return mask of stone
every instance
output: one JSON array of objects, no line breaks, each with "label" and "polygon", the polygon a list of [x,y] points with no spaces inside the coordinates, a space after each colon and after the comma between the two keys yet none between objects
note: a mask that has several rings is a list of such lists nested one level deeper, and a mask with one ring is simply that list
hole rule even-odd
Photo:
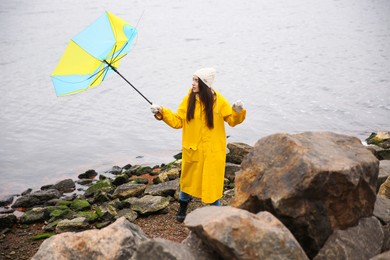
[{"label": "stone", "polygon": [[383,243],[382,247],[381,252],[384,252],[390,250],[390,224],[385,224],[387,225],[382,226],[382,228],[384,235]]},{"label": "stone", "polygon": [[188,260],[198,260],[189,249],[189,248],[182,244],[160,238],[156,238],[148,240],[142,242],[135,253],[131,259],[138,260],[164,259],[169,259],[173,260],[175,259],[179,260],[183,259]]},{"label": "stone", "polygon": [[48,207],[50,218],[48,222],[53,222],[57,220],[66,219],[70,219],[74,217],[75,216],[75,212],[74,212],[68,208],[69,207],[63,205],[63,206]]},{"label": "stone", "polygon": [[227,153],[226,158],[226,162],[237,164],[241,164],[244,158],[253,148],[253,147],[247,144],[243,143],[240,143],[234,142],[232,143],[228,143],[227,146],[229,153]]},{"label": "stone", "polygon": [[32,190],[33,189],[29,188],[20,194],[22,195],[22,196],[30,194],[32,191]]},{"label": "stone", "polygon": [[6,206],[10,205],[13,201],[14,197],[14,195],[7,195],[0,198],[0,207]]},{"label": "stone", "polygon": [[15,215],[13,214],[0,214],[0,229],[11,228],[17,221],[17,219]]},{"label": "stone", "polygon": [[325,244],[314,258],[314,260],[341,259],[369,259],[381,253],[381,251],[384,235],[380,222],[374,217],[367,218],[362,218],[357,226],[342,230],[336,230],[328,239]]},{"label": "stone", "polygon": [[58,182],[52,186],[52,188],[57,190],[61,192],[62,193],[66,193],[73,192],[75,189],[76,188],[75,183],[72,179],[66,179],[59,182]]},{"label": "stone", "polygon": [[57,234],[67,232],[77,232],[85,230],[89,228],[87,219],[84,217],[78,217],[71,220],[66,219],[62,220],[56,225],[56,229],[55,230]]},{"label": "stone", "polygon": [[137,212],[131,209],[125,208],[127,209],[122,209],[117,212],[117,218],[124,217],[129,221],[132,222],[137,219],[138,215]]},{"label": "stone", "polygon": [[76,217],[81,217],[85,218],[88,223],[93,223],[97,221],[99,217],[98,216],[95,212],[87,211],[80,211],[76,213]]},{"label": "stone", "polygon": [[133,197],[126,200],[126,202],[130,204],[130,208],[135,211],[139,213],[144,215],[160,211],[161,210],[166,208],[169,204],[169,199],[165,197],[160,196],[156,196],[146,195],[141,198],[137,198]]},{"label": "stone", "polygon": [[390,251],[385,251],[387,252],[384,252],[369,259],[372,260],[389,260],[390,258]]},{"label": "stone", "polygon": [[113,197],[116,198],[124,199],[135,196],[138,196],[142,194],[146,188],[146,185],[142,184],[126,183],[116,188],[113,194]]},{"label": "stone", "polygon": [[390,176],[386,178],[385,182],[380,185],[378,193],[379,196],[382,196],[386,198],[390,199]]},{"label": "stone", "polygon": [[153,177],[153,182],[154,184],[158,184],[163,183],[169,181],[169,177],[167,173],[168,172],[163,172],[159,174],[158,173],[158,177],[157,175],[154,179]]},{"label": "stone", "polygon": [[380,187],[386,180],[390,175],[390,160],[381,160],[379,166],[379,172],[377,184],[377,192],[379,192]]},{"label": "stone", "polygon": [[335,229],[343,229],[357,225],[360,218],[372,215],[376,198],[376,186],[379,168],[379,162],[375,156],[363,146],[359,138],[328,132],[306,132],[299,134],[277,134],[262,138],[256,144],[253,149],[245,158],[241,165],[241,170],[236,174],[235,185],[235,197],[231,205],[255,213],[265,210],[270,212],[283,222],[291,231],[300,243],[309,257],[314,257]]},{"label": "stone", "polygon": [[20,219],[20,223],[25,224],[29,224],[39,222],[44,222],[44,221],[49,219],[49,212],[47,208],[38,207],[30,210],[26,211]]},{"label": "stone", "polygon": [[144,193],[145,194],[156,196],[174,196],[176,190],[179,185],[179,179],[174,179],[176,180],[173,180],[158,184],[154,185],[148,185],[145,190]]},{"label": "stone", "polygon": [[366,140],[367,144],[373,144],[386,149],[389,148],[390,148],[390,132],[378,132],[376,133],[372,133]]},{"label": "stone", "polygon": [[118,166],[113,166],[111,170],[108,172],[114,175],[118,175],[122,173],[122,168]]},{"label": "stone", "polygon": [[95,170],[91,169],[89,170],[86,171],[86,172],[79,175],[78,176],[79,179],[92,179],[96,177],[98,173]]},{"label": "stone", "polygon": [[184,221],[185,226],[188,228],[217,252],[224,259],[308,259],[305,253],[297,241],[288,229],[276,218],[271,213],[264,211],[254,214],[247,211],[227,206],[209,206],[198,208],[188,214]]},{"label": "stone", "polygon": [[130,177],[126,174],[121,174],[117,176],[116,176],[112,183],[117,186],[121,185],[127,182],[128,182],[129,178]]},{"label": "stone", "polygon": [[87,197],[93,196],[98,192],[107,192],[109,193],[113,191],[114,189],[114,188],[110,180],[109,179],[105,179],[97,182],[89,187],[85,192],[84,195]]},{"label": "stone", "polygon": [[234,182],[235,178],[235,175],[240,169],[241,168],[239,164],[227,163],[226,162],[225,171],[225,178],[227,178],[230,182]]},{"label": "stone", "polygon": [[386,224],[390,224],[390,199],[381,196],[377,196],[377,198],[375,204],[373,215],[379,219],[382,223]]},{"label": "stone", "polygon": [[221,260],[224,259],[220,256],[219,256],[217,252],[206,244],[210,244],[206,241],[205,242],[197,236],[194,232],[190,232],[190,233],[182,242],[182,244],[186,245],[192,252],[195,257],[195,259],[200,260]]},{"label": "stone", "polygon": [[117,216],[118,213],[116,208],[111,204],[108,203],[110,202],[105,202],[96,209],[96,212],[99,217],[105,220],[110,220],[108,221],[114,220]]},{"label": "stone", "polygon": [[91,205],[85,200],[77,199],[73,201],[72,201],[69,207],[73,210],[76,211],[80,211],[87,210],[91,208]]},{"label": "stone", "polygon": [[12,208],[29,208],[37,205],[44,204],[44,202],[48,201],[52,199],[57,199],[61,197],[61,193],[58,190],[54,189],[48,189],[50,190],[40,191],[34,192],[24,196],[18,198],[12,206]]},{"label": "stone", "polygon": [[75,233],[67,232],[53,236],[47,239],[42,243],[37,252],[32,258],[34,260],[42,260],[47,259],[50,255],[50,259],[76,259],[80,260],[101,259],[130,259],[140,244],[144,241],[148,239],[142,230],[136,225],[131,223],[123,217],[114,222],[114,223],[100,230],[91,230]]}]

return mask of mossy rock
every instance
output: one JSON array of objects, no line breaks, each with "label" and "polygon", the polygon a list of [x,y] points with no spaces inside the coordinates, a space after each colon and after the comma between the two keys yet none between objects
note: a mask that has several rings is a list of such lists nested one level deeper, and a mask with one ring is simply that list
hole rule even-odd
[{"label": "mossy rock", "polygon": [[91,223],[96,222],[99,218],[98,214],[94,212],[86,211],[79,211],[81,212],[77,212],[77,217],[85,217],[88,222]]},{"label": "mossy rock", "polygon": [[148,184],[148,179],[144,178],[134,178],[130,180],[132,181],[131,182],[138,184]]},{"label": "mossy rock", "polygon": [[145,167],[141,167],[137,168],[136,173],[135,171],[135,175],[139,176],[139,175],[151,173],[152,172],[152,168],[149,166],[143,166]]},{"label": "mossy rock", "polygon": [[88,202],[87,200],[83,200],[77,199],[75,200],[71,203],[70,208],[75,211],[80,211],[87,210],[91,208],[91,206]]},{"label": "mossy rock", "polygon": [[63,200],[58,200],[56,204],[56,206],[69,206],[72,202],[73,201]]},{"label": "mossy rock", "polygon": [[59,219],[66,219],[71,218],[73,217],[75,213],[72,210],[65,206],[60,206],[55,209],[53,209],[50,213],[50,217],[51,217],[48,222],[52,222]]},{"label": "mossy rock", "polygon": [[36,240],[45,239],[50,237],[54,235],[55,235],[55,233],[48,232],[40,234],[39,234],[29,239],[34,241]]},{"label": "mossy rock", "polygon": [[95,225],[97,229],[100,229],[106,227],[111,224],[111,221],[104,221],[106,222],[98,223]]},{"label": "mossy rock", "polygon": [[366,140],[367,144],[373,144],[386,149],[389,148],[390,148],[390,133],[388,132],[379,132],[377,133],[371,133],[371,134]]},{"label": "mossy rock", "polygon": [[110,180],[108,179],[104,179],[106,180],[99,181],[96,183],[90,186],[85,192],[85,196],[89,197],[90,196],[94,195],[95,193],[99,191],[111,192],[115,189],[114,188]]}]

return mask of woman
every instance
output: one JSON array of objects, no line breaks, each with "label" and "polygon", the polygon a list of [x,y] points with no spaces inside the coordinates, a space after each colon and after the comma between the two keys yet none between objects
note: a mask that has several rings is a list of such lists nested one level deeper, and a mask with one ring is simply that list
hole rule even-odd
[{"label": "woman", "polygon": [[244,121],[246,112],[241,101],[238,101],[231,107],[227,100],[219,93],[211,88],[217,71],[213,68],[202,68],[194,73],[192,87],[182,101],[176,113],[172,112],[170,109],[153,104],[151,107],[152,112],[161,116],[163,121],[170,126],[177,129],[183,128],[182,135],[182,165],[180,181],[180,189],[179,200],[180,206],[176,217],[179,222],[183,222],[185,218],[188,204],[192,196],[200,199],[205,203],[219,206],[223,192],[226,152],[226,135],[224,122],[227,122],[232,127]]}]

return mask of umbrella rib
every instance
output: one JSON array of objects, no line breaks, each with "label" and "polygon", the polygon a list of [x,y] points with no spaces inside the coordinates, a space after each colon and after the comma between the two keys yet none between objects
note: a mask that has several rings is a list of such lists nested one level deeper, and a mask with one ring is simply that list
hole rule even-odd
[{"label": "umbrella rib", "polygon": [[102,67],[104,68],[102,69],[90,77],[91,78],[95,76],[96,75],[98,75],[91,84],[88,85],[91,86],[101,77],[102,77],[103,74],[108,72],[108,68],[109,68],[107,65],[106,67]]}]

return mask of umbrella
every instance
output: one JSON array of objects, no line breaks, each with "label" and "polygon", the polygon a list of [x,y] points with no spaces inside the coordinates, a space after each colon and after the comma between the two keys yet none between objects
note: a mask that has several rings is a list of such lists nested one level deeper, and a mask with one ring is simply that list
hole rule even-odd
[{"label": "umbrella", "polygon": [[91,88],[97,87],[105,78],[108,73],[114,71],[119,75],[131,86],[150,104],[153,104],[125,78],[119,73],[117,69],[121,60],[131,49],[137,35],[137,29],[125,21],[109,12],[105,12],[102,16],[73,38],[69,43],[64,53],[51,76],[55,91],[57,96],[65,96],[81,92]]}]

